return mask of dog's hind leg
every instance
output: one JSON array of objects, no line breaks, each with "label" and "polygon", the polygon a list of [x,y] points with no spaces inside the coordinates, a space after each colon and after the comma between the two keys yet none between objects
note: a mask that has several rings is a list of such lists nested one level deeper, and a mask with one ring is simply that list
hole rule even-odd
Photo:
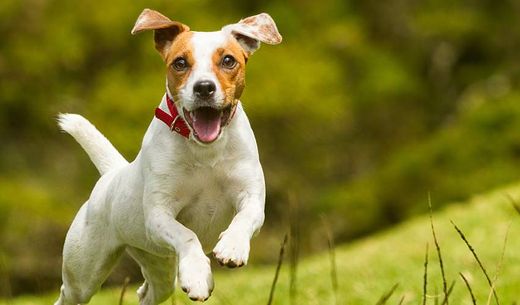
[{"label": "dog's hind leg", "polygon": [[143,284],[138,290],[140,305],[155,305],[165,301],[174,291],[174,284],[176,272],[176,257],[160,257],[150,254],[139,249],[129,247],[127,250],[131,257],[137,261],[141,268],[141,271],[145,280]]},{"label": "dog's hind leg", "polygon": [[63,261],[62,274],[63,284],[61,288],[60,296],[55,305],[68,305],[85,304],[89,302],[91,298],[100,288],[102,284],[109,274],[123,252],[125,248],[117,242],[112,230],[104,222],[106,221],[101,217],[89,217],[87,220],[87,203],[79,211],[70,228],[65,241],[63,256]]}]

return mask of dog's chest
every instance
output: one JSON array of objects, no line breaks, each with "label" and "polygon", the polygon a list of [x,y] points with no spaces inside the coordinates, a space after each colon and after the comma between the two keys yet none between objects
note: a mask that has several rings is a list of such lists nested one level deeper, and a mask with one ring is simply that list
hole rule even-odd
[{"label": "dog's chest", "polygon": [[181,180],[176,178],[174,194],[175,205],[180,209],[177,215],[177,220],[195,233],[206,251],[210,251],[215,244],[221,232],[227,228],[234,214],[234,203],[238,196],[231,185],[232,181],[230,173],[226,173],[226,169],[218,165],[211,166],[194,166],[189,169]]}]

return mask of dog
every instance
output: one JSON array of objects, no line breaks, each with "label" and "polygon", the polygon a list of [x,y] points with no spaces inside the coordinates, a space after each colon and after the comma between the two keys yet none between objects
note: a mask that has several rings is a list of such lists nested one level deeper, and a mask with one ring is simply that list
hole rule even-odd
[{"label": "dog", "polygon": [[153,30],[155,47],[166,64],[166,92],[143,138],[141,150],[133,162],[127,162],[105,137],[86,119],[77,114],[60,114],[58,120],[61,129],[73,136],[84,149],[101,174],[89,198],[76,215],[66,236],[63,249],[62,286],[56,305],[85,304],[98,291],[122,253],[126,251],[139,265],[145,280],[137,292],[141,305],[158,304],[167,299],[173,292],[176,277],[179,285],[191,300],[204,301],[209,298],[214,287],[208,254],[212,250],[214,257],[222,266],[239,267],[247,264],[250,248],[250,239],[258,232],[264,221],[265,183],[254,135],[239,99],[245,86],[245,68],[248,58],[260,47],[260,43],[279,44],[282,39],[272,18],[265,13],[249,17],[214,32],[196,32],[154,10],[144,9],[137,20],[131,34]]}]

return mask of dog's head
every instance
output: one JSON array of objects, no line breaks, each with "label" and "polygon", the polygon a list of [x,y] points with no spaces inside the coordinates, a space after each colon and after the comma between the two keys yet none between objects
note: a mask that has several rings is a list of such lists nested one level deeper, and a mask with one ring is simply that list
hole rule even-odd
[{"label": "dog's head", "polygon": [[210,143],[216,140],[229,121],[245,86],[245,66],[249,56],[259,48],[261,42],[272,44],[279,44],[282,39],[273,20],[268,14],[264,13],[243,19],[237,23],[224,26],[220,31],[210,32],[198,32],[190,31],[189,27],[181,23],[173,21],[156,11],[145,9],[138,18],[131,33],[135,34],[147,30],[154,30],[155,47],[167,65],[167,87],[183,117],[193,131],[197,140],[202,143]]}]

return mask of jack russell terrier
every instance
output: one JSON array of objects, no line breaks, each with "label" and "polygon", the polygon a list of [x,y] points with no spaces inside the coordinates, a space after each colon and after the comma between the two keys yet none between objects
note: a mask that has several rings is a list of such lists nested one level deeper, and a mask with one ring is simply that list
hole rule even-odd
[{"label": "jack russell terrier", "polygon": [[101,174],[88,200],[80,209],[67,234],[63,251],[62,288],[56,305],[86,304],[100,288],[124,250],[139,264],[145,281],[137,292],[141,304],[160,304],[172,294],[176,275],[181,288],[192,300],[203,301],[208,299],[213,289],[213,282],[209,258],[204,254],[211,250],[218,263],[230,267],[239,267],[247,264],[251,239],[264,222],[265,183],[253,132],[239,100],[245,85],[245,68],[248,57],[259,48],[260,43],[279,44],[282,39],[272,18],[264,13],[244,19],[214,32],[193,32],[187,25],[171,20],[154,10],[146,9],[139,16],[131,34],[153,29],[155,46],[167,66],[166,92],[144,137],[141,149],[135,160],[129,164],[96,128],[80,115],[62,113],[59,117],[60,128],[75,138],[84,149]]}]

